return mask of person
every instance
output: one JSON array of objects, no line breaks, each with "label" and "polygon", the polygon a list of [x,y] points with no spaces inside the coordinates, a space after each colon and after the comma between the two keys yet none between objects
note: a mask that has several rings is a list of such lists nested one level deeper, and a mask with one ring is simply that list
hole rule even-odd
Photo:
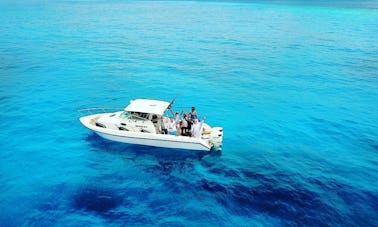
[{"label": "person", "polygon": [[154,126],[155,126],[157,134],[158,133],[163,133],[163,128],[162,130],[163,124],[162,116],[158,116],[155,124],[153,121]]},{"label": "person", "polygon": [[181,121],[181,135],[186,136],[188,132],[187,130],[188,128],[187,114],[185,114],[184,113],[183,118]]},{"label": "person", "polygon": [[174,135],[176,135],[177,131],[176,126],[176,124],[173,118],[171,118],[170,121],[168,130],[169,134]]},{"label": "person", "polygon": [[162,116],[162,124],[163,122],[162,127],[163,134],[168,134],[168,131],[170,123],[168,116],[166,117]]},{"label": "person", "polygon": [[179,125],[180,119],[179,115],[176,111],[174,119],[177,126],[178,123]]},{"label": "person", "polygon": [[181,122],[180,118],[179,113],[176,112],[174,118],[175,125],[176,127],[177,135],[181,135],[181,126],[180,122]]},{"label": "person", "polygon": [[164,123],[164,116],[162,115],[160,116],[158,116],[157,122],[156,126],[157,124],[157,129],[158,133],[167,134],[167,131],[166,127]]},{"label": "person", "polygon": [[191,129],[192,137],[198,138],[202,135],[201,134],[202,123],[200,123],[199,124],[198,119],[194,119],[193,124],[192,123]]},{"label": "person", "polygon": [[192,106],[191,111],[189,114],[189,118],[190,118],[192,122],[192,124],[194,120],[197,119],[198,119],[198,117],[197,113],[194,106],[193,108]]},{"label": "person", "polygon": [[[188,130],[192,131],[191,130],[192,126],[195,119],[198,119],[198,116],[194,106],[191,109],[191,110],[188,115]],[[189,133],[191,133],[190,131]]]}]

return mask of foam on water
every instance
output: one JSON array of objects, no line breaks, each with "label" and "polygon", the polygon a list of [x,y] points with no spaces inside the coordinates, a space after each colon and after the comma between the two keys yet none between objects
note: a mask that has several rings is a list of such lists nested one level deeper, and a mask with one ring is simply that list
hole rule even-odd
[{"label": "foam on water", "polygon": [[[260,1],[238,2],[110,1],[67,1],[45,2],[34,1],[26,3],[2,2],[0,18],[0,129],[0,209],[0,224],[5,226],[28,225],[172,225],[176,226],[211,225],[378,225],[376,213],[378,206],[378,115],[376,110],[378,94],[378,14],[372,2],[364,1],[372,7],[341,7],[342,3],[318,6],[305,4],[265,4]],[[98,106],[123,107],[133,98],[151,98],[169,100],[179,93],[175,105],[185,107],[196,106],[201,117],[206,115],[208,124],[224,126],[225,135],[222,153],[203,153],[121,144],[105,141],[82,127],[78,120],[77,108]]]}]

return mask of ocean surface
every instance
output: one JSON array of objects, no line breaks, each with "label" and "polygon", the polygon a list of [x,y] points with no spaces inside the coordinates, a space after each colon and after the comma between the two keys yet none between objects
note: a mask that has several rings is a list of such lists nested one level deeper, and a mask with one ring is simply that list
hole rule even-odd
[{"label": "ocean surface", "polygon": [[[315,3],[303,1],[36,1],[0,1],[0,226],[152,226],[378,226],[378,3],[374,1],[322,1]],[[196,106],[200,117],[206,116],[210,125],[224,127],[225,133],[222,152],[203,152],[176,150],[114,143],[98,137],[80,124],[77,109],[87,107],[126,107],[130,99],[145,98],[171,100],[177,95],[176,110]]]}]

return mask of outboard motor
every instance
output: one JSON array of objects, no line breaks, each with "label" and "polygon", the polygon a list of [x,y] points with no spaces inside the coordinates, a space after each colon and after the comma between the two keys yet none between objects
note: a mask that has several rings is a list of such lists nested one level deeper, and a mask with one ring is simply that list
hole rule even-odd
[{"label": "outboard motor", "polygon": [[223,128],[221,127],[214,127],[212,128],[211,129],[211,137],[210,142],[213,144],[212,149],[214,150],[218,150],[218,151],[222,149],[223,133]]}]

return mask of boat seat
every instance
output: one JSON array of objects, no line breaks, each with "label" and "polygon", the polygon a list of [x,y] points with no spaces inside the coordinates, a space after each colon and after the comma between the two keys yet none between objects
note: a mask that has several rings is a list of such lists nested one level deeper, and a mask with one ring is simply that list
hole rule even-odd
[{"label": "boat seat", "polygon": [[93,118],[90,120],[90,124],[95,125],[96,125],[97,121],[100,117],[101,116],[96,116],[98,117]]},{"label": "boat seat", "polygon": [[202,135],[206,134],[204,135],[211,134],[211,130],[204,130],[202,134],[204,134]]}]

